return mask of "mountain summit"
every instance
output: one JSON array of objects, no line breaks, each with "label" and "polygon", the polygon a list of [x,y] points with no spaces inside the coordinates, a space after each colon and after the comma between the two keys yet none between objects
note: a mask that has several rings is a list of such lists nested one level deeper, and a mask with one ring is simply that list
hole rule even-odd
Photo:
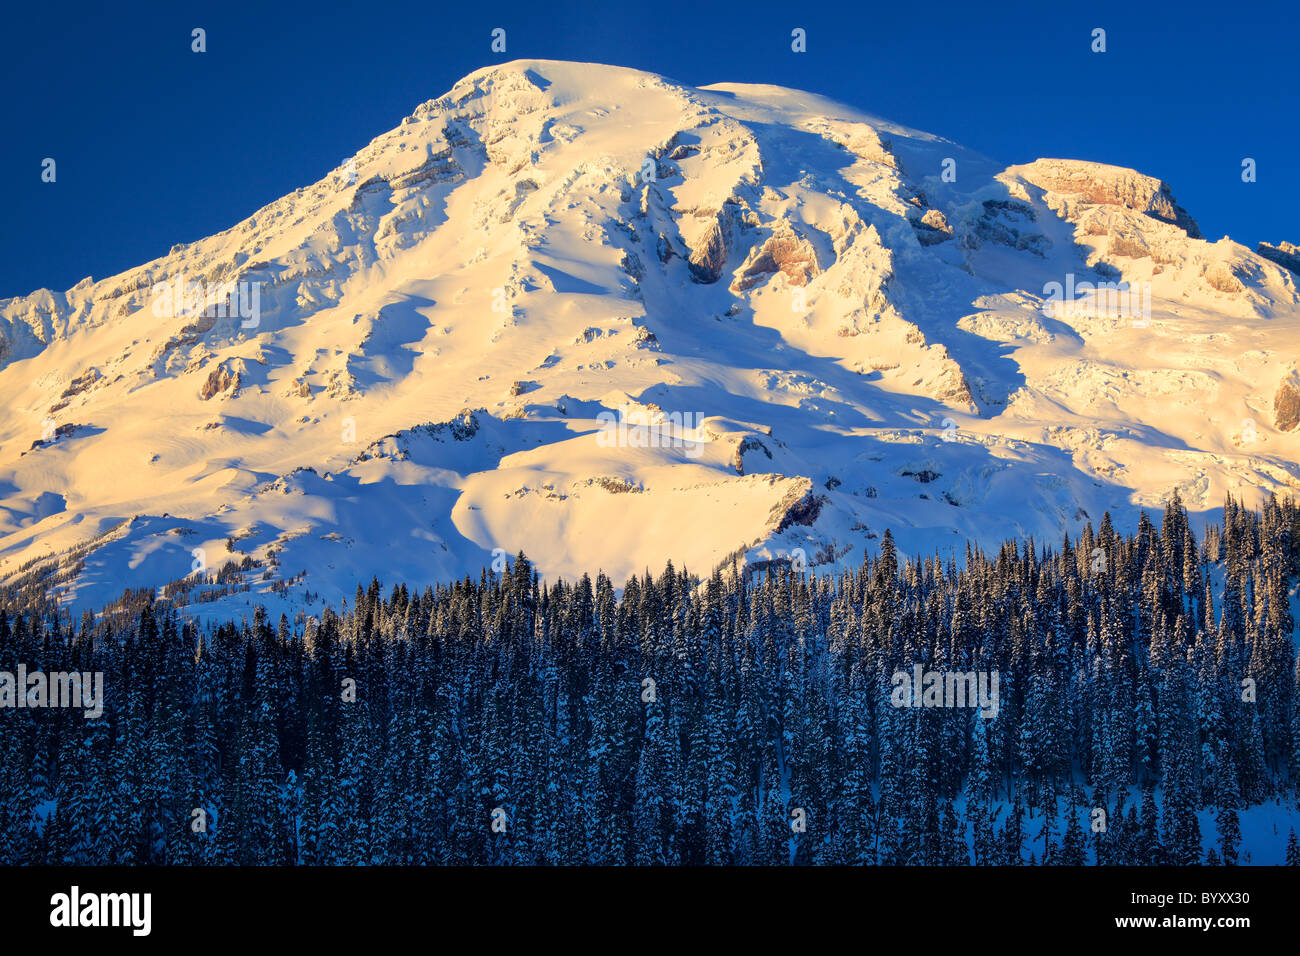
[{"label": "mountain summit", "polygon": [[1191,511],[1296,488],[1300,458],[1296,275],[1229,239],[1208,243],[1164,182],[1128,169],[1056,158],[1006,168],[956,145],[805,92],[735,83],[693,88],[643,71],[588,64],[519,60],[470,74],[330,173],[223,232],[111,278],[0,301],[0,576],[13,585],[50,586],[78,609],[169,581],[168,598],[191,609],[314,608],[367,580],[447,581],[524,550],[550,578],[603,569],[617,581],[668,560],[702,573],[722,564],[789,560],[815,571],[859,563],[888,527],[904,551],[931,553],[1019,535],[1054,544],[1108,509],[1126,521],[1177,489]]}]

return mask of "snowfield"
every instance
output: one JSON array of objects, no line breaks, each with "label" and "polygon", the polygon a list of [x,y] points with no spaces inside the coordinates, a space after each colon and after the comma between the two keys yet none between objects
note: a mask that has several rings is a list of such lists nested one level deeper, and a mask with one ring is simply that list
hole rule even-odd
[{"label": "snowfield", "polygon": [[[468,574],[522,549],[548,578],[604,569],[616,582],[667,560],[702,574],[722,563],[790,558],[822,571],[858,564],[888,527],[905,553],[933,553],[1020,535],[1053,544],[1109,509],[1122,528],[1177,488],[1190,512],[1215,512],[1228,492],[1250,503],[1300,484],[1300,304],[1294,272],[1226,238],[1207,242],[1164,182],[1131,170],[1058,158],[1005,167],[944,140],[796,90],[733,84],[693,88],[641,71],[580,63],[518,61],[472,73],[332,172],[226,230],[117,276],[0,302],[0,579],[46,581],[77,611],[136,588],[185,580],[170,596],[197,614],[243,613],[250,604],[311,612],[374,576],[418,585]],[[197,283],[223,308],[186,301]],[[609,416],[641,416],[610,439]]]}]

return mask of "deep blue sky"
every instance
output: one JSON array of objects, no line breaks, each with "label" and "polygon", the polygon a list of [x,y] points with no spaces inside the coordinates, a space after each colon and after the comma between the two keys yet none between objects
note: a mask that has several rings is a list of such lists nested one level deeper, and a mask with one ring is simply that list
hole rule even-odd
[{"label": "deep blue sky", "polygon": [[[904,124],[939,134],[1008,163],[1058,155],[1130,166],[1167,180],[1210,239],[1300,241],[1300,108],[1294,71],[1300,23],[1297,0],[1249,0],[1245,2],[925,2],[794,4],[769,0],[529,3],[191,3],[74,3],[7,3],[0,32],[0,209],[0,298],[46,286],[64,290],[88,274],[100,279],[233,224],[268,202],[316,180],[427,99],[443,94],[460,76],[489,63],[526,57],[597,61],[649,69],[689,83],[764,82],[820,92]],[[491,54],[489,32],[498,25],[508,30],[507,54]],[[790,30],[797,25],[808,31],[808,53],[790,52]],[[190,53],[190,30],[207,29],[208,53]],[[1108,53],[1089,51],[1093,27],[1107,29]],[[1258,182],[1241,183],[1241,160],[1257,159]],[[41,160],[57,159],[57,183],[41,183]]]}]

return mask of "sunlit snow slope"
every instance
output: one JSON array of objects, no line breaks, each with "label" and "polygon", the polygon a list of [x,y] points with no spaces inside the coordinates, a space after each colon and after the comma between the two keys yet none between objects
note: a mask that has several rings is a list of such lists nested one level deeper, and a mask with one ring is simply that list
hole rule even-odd
[{"label": "sunlit snow slope", "polygon": [[[1020,535],[1051,543],[1109,509],[1121,523],[1178,489],[1191,510],[1214,510],[1228,491],[1248,498],[1295,488],[1300,473],[1297,276],[1228,239],[1208,243],[1162,182],[1126,169],[1060,159],[1004,168],[957,146],[800,91],[730,84],[694,89],[642,71],[586,64],[523,60],[471,74],[333,172],[223,232],[115,277],[0,302],[0,577],[50,582],[77,608],[182,578],[197,586],[231,560],[250,567],[223,580],[250,587],[200,605],[207,584],[170,592],[194,610],[331,603],[371,576],[420,584],[459,576],[523,549],[548,578],[602,568],[617,581],[670,559],[701,574],[738,554],[751,563],[802,551],[815,570],[859,563],[888,526],[906,552],[930,552]],[[158,308],[156,285],[181,280],[259,289],[259,322]],[[629,409],[702,418],[691,444],[601,441],[599,414]],[[1091,314],[1047,302],[1049,285],[1109,280],[1149,291],[1150,316]]]}]

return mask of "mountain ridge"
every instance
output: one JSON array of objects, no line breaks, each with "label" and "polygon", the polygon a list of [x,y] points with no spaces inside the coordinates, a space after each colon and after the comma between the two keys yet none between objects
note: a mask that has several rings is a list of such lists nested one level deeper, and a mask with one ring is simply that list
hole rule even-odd
[{"label": "mountain ridge", "polygon": [[[445,581],[522,549],[549,576],[602,568],[617,579],[670,559],[703,571],[739,552],[751,563],[798,553],[814,571],[861,560],[888,526],[905,550],[928,551],[1017,535],[1053,539],[1102,514],[1155,506],[1176,487],[1194,512],[1211,513],[1226,494],[1287,493],[1299,480],[1297,438],[1275,420],[1276,393],[1290,381],[1300,300],[1291,271],[1227,239],[1208,244],[1165,182],[1118,166],[1049,158],[1007,168],[945,140],[797,90],[727,83],[695,88],[630,68],[529,60],[474,71],[331,172],[226,229],[116,276],[0,301],[0,392],[11,412],[0,424],[0,578],[43,573],[75,607],[104,601],[125,587],[205,580],[231,562],[249,589],[201,602],[213,611],[250,600],[301,608],[373,575]],[[1096,296],[1053,302],[1048,290],[1123,283],[1146,294],[1148,313],[1108,315]],[[616,445],[601,445],[601,414],[648,415]],[[661,413],[699,423],[632,447]],[[60,571],[57,556],[100,535],[106,541]],[[194,282],[206,293],[202,309],[176,308]]]}]

